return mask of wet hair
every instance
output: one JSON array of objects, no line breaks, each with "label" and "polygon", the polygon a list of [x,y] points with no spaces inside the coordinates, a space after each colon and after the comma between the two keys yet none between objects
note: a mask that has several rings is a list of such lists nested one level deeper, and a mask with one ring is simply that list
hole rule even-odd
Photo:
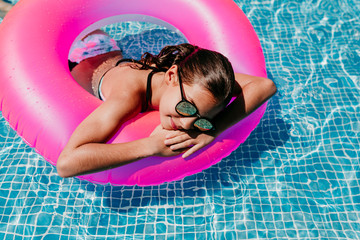
[{"label": "wet hair", "polygon": [[212,93],[215,99],[225,106],[228,104],[231,99],[235,82],[234,72],[231,64],[225,56],[217,52],[205,49],[186,43],[178,45],[167,46],[162,49],[158,55],[153,55],[147,52],[143,54],[140,60],[143,64],[139,69],[148,69],[155,65],[155,68],[159,71],[165,72],[173,65],[178,65],[179,69],[179,74],[183,83],[192,84],[199,84],[204,87]]}]

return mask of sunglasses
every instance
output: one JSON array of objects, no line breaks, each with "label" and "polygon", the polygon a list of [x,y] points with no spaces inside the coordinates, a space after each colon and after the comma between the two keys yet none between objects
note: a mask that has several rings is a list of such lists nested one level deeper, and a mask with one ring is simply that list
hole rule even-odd
[{"label": "sunglasses", "polygon": [[178,74],[180,89],[182,100],[176,105],[175,109],[178,114],[183,117],[197,117],[193,124],[194,127],[203,132],[213,130],[215,129],[214,124],[212,124],[210,120],[206,118],[200,116],[198,110],[194,104],[185,99],[184,94],[182,83],[180,75],[178,70]]}]

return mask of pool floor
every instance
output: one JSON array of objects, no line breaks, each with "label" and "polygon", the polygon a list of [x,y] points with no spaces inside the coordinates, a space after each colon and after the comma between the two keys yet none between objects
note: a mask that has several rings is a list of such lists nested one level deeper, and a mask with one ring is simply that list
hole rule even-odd
[{"label": "pool floor", "polygon": [[[360,239],[360,173],[359,169],[360,131],[360,2],[356,0],[294,0],[250,1],[236,0],[237,5],[244,11],[253,25],[262,45],[267,66],[268,77],[276,83],[279,92],[269,101],[267,110],[259,125],[239,148],[219,163],[201,172],[178,181],[150,187],[98,185],[75,178],[65,179],[59,177],[55,168],[24,143],[1,115],[0,120],[0,239],[7,239],[206,239]],[[137,57],[145,50],[156,52],[165,44],[175,44],[186,41],[174,33],[156,26],[139,23],[124,23],[104,27],[118,42],[126,56]]]}]

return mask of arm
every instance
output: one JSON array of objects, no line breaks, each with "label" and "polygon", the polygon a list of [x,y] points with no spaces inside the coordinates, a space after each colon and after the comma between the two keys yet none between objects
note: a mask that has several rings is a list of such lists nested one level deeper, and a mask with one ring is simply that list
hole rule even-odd
[{"label": "arm", "polygon": [[244,74],[236,73],[234,78],[236,79],[234,96],[237,98],[229,105],[219,114],[214,119],[217,130],[216,136],[225,130],[238,122],[250,114],[269,99],[276,93],[277,89],[273,81],[269,79]]},{"label": "arm", "polygon": [[108,99],[86,118],[76,129],[60,155],[57,164],[58,174],[62,177],[68,177],[87,174],[112,168],[127,164],[140,159],[153,155],[170,156],[179,154],[179,151],[173,151],[164,144],[166,131],[159,131],[149,137],[130,142],[113,144],[105,144],[115,131],[126,121],[135,115],[140,111],[140,107],[135,103],[141,101],[126,101],[127,104],[122,104],[124,101]]},{"label": "arm", "polygon": [[[130,151],[129,149],[134,148],[134,145],[126,146],[126,144],[119,144],[119,146],[108,144],[104,144],[117,128],[134,114],[129,111],[136,106],[130,106],[126,108],[119,108],[119,104],[118,101],[112,100],[109,99],[92,112],[75,130],[59,157],[57,165],[58,174],[63,177],[73,176],[92,172],[98,170],[102,170],[129,162],[150,154],[147,148],[142,148],[142,151]],[[125,147],[128,147],[128,151],[125,151]]]},{"label": "arm", "polygon": [[234,95],[237,98],[214,118],[214,122],[216,127],[216,131],[209,133],[202,133],[191,131],[180,132],[178,131],[168,134],[165,143],[167,145],[173,150],[188,149],[182,156],[185,158],[212,142],[218,135],[244,118],[254,111],[276,93],[277,90],[275,85],[271,79],[264,78],[238,73],[234,75],[236,79]]}]

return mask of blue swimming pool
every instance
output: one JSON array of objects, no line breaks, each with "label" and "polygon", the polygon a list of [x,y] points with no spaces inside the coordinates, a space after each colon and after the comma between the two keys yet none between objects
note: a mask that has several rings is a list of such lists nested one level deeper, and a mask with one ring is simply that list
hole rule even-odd
[{"label": "blue swimming pool", "polygon": [[[279,91],[269,102],[267,111],[259,125],[244,144],[217,165],[182,180],[151,187],[98,185],[74,178],[64,180],[58,176],[55,168],[24,143],[1,116],[0,121],[0,239],[7,239],[211,239],[360,239],[360,57],[360,0],[310,0],[256,1],[236,0],[253,25],[261,41],[267,65],[268,76],[275,81]],[[175,44],[185,40],[175,33],[152,25],[137,23],[126,23],[104,27],[118,41],[127,56],[138,57],[144,49],[156,52],[165,44]]]}]

